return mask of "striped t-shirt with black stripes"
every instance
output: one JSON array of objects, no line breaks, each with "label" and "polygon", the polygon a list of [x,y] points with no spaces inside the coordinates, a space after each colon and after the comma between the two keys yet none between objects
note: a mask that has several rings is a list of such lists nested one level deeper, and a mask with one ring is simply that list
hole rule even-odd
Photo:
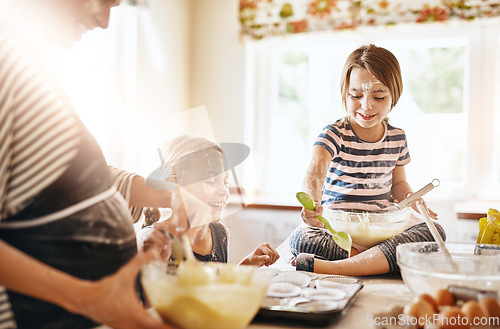
[{"label": "striped t-shirt with black stripes", "polygon": [[3,28],[0,34],[0,220],[18,212],[37,194],[59,178],[76,156],[80,139],[80,130],[77,117],[68,103],[57,88],[46,75],[41,65],[31,54],[27,46],[7,30]]},{"label": "striped t-shirt with black stripes", "polygon": [[[32,56],[26,45],[17,34],[11,32],[6,26],[0,25],[0,221],[20,211],[39,193],[59,178],[76,156],[80,139],[77,119],[71,108],[51,81],[47,79],[39,62]],[[11,329],[17,327],[5,289],[0,286],[0,329]]]},{"label": "striped t-shirt with black stripes", "polygon": [[404,131],[384,122],[385,132],[382,138],[376,142],[367,142],[357,137],[347,119],[340,119],[333,124],[326,126],[318,137],[314,145],[322,146],[329,152],[332,158],[324,181],[322,203],[324,207],[371,211],[379,210],[390,206],[392,199],[391,190],[393,169],[397,166],[403,166],[410,162],[410,156]]}]

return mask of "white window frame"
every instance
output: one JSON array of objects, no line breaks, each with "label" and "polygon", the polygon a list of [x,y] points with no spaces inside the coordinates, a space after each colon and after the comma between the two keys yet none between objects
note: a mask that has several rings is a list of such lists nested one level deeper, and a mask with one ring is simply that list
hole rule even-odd
[{"label": "white window frame", "polygon": [[[277,70],[273,67],[275,47],[299,47],[306,42],[310,48],[325,42],[335,44],[350,43],[349,52],[362,44],[373,43],[380,46],[387,46],[401,38],[410,39],[426,38],[430,40],[446,37],[453,38],[466,37],[469,43],[469,52],[466,56],[469,64],[465,71],[464,94],[464,109],[468,122],[468,142],[464,165],[465,171],[464,183],[441,186],[438,193],[430,194],[426,199],[467,200],[489,200],[500,199],[500,185],[499,168],[500,156],[495,155],[495,145],[500,152],[500,144],[493,143],[495,115],[500,116],[500,96],[494,93],[500,89],[500,26],[498,18],[484,21],[443,24],[416,24],[393,27],[378,27],[362,29],[352,32],[344,32],[307,34],[249,42],[246,46],[245,141],[251,148],[254,159],[253,167],[263,166],[268,152],[269,129],[267,115],[273,107],[277,92]],[[296,204],[293,195],[275,203],[259,191],[260,179],[266,179],[255,174],[255,170],[247,166],[245,173],[244,186],[256,203],[273,203]],[[313,94],[309,94],[309,110],[320,111],[332,111],[331,104],[312,104],[315,98]],[[311,136],[311,146],[322,127],[310,129],[315,136]],[[300,188],[305,171],[305,167],[302,176],[296,178]],[[420,187],[410,181],[410,183],[415,190]]]}]

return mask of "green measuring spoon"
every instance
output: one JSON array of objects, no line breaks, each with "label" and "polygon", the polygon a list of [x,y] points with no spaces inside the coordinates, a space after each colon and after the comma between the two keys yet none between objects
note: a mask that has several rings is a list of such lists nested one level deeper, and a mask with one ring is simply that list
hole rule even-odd
[{"label": "green measuring spoon", "polygon": [[[333,229],[329,223],[322,215],[318,216],[317,215],[317,219],[324,224],[325,228],[329,230],[332,234],[335,242],[339,247],[345,250],[350,254],[351,247],[352,245],[352,241],[351,237],[348,233],[344,232],[337,232]],[[316,209],[313,198],[308,193],[304,192],[299,192],[295,194],[297,198],[304,208],[311,211],[315,211]]]}]

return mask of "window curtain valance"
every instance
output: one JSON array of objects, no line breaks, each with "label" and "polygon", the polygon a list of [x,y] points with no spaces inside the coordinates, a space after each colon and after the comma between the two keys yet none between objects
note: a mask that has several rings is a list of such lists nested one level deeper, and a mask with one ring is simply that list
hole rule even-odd
[{"label": "window curtain valance", "polygon": [[239,9],[239,18],[241,25],[241,32],[245,38],[250,38],[256,40],[272,36],[306,32],[351,29],[367,26],[395,25],[405,23],[443,22],[456,19],[461,20],[470,20],[500,16],[500,0],[240,0]]}]

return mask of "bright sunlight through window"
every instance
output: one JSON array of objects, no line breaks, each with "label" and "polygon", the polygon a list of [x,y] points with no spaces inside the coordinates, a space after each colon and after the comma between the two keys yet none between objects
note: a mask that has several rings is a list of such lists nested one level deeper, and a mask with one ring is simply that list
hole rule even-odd
[{"label": "bright sunlight through window", "polygon": [[301,189],[305,171],[310,159],[312,146],[322,128],[345,115],[340,99],[340,76],[343,65],[349,53],[360,45],[370,43],[387,48],[395,54],[401,65],[404,84],[403,93],[398,103],[389,115],[390,124],[405,130],[412,160],[406,167],[407,178],[413,189],[418,189],[437,177],[441,182],[440,189],[427,198],[447,199],[456,198],[498,198],[500,194],[500,158],[498,154],[500,135],[494,124],[500,122],[500,109],[498,98],[500,91],[499,75],[500,57],[499,26],[471,24],[460,26],[418,26],[391,28],[374,28],[369,31],[317,34],[259,41],[248,45],[247,49],[255,79],[252,83],[255,88],[251,94],[257,100],[249,106],[256,119],[253,127],[250,122],[247,128],[253,131],[253,145],[256,155],[256,179],[245,187],[257,194],[257,199],[265,203],[294,204],[293,194]]}]

